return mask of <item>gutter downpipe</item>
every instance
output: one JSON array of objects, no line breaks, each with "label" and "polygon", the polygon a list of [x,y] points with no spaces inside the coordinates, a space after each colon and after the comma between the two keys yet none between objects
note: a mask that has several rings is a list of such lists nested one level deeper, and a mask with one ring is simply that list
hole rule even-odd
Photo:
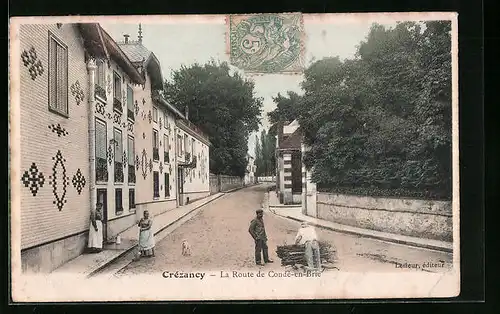
[{"label": "gutter downpipe", "polygon": [[95,160],[95,115],[93,110],[95,101],[95,73],[97,68],[96,63],[94,58],[90,57],[87,63],[87,69],[89,73],[89,91],[88,112],[89,134],[89,179],[90,201],[90,208],[93,213],[96,208],[97,199],[96,190],[96,177],[95,167],[96,169]]}]

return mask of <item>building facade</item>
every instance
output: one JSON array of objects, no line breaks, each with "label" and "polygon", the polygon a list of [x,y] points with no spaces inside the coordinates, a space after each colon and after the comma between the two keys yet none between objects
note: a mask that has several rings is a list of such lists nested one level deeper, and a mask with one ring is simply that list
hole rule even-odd
[{"label": "building facade", "polygon": [[255,160],[256,159],[252,156],[248,154],[247,155],[247,164],[244,181],[245,185],[253,184],[256,183],[255,170],[256,172]]},{"label": "building facade", "polygon": [[143,210],[147,210],[154,216],[176,207],[184,205],[189,202],[209,195],[209,171],[208,164],[210,143],[207,136],[197,127],[188,120],[188,109],[184,114],[166,101],[162,94],[163,86],[163,80],[160,62],[154,54],[143,45],[141,25],[139,31],[137,40],[130,40],[128,34],[118,43],[120,47],[144,77],[145,82],[143,86],[137,86],[134,91],[134,108],[138,121],[135,131],[136,137],[136,153],[135,160],[138,171],[138,184],[141,188],[137,190],[136,201],[137,213],[142,214]]},{"label": "building facade", "polygon": [[[21,258],[23,270],[42,271],[49,271],[82,253],[86,244],[92,200],[96,198],[90,187],[94,168],[90,161],[95,159],[89,148],[94,141],[90,132],[95,122],[88,113],[94,111],[94,77],[95,60],[106,60],[108,70],[116,64],[127,62],[110,46],[114,43],[101,37],[101,27],[97,24],[40,24],[38,25],[21,25],[19,32],[22,66],[19,72],[20,86],[20,140],[21,178]],[[136,75],[131,80],[137,82],[141,77]],[[107,122],[106,134],[113,123]],[[113,120],[113,111],[109,110],[109,115]],[[116,70],[121,73],[125,72],[115,66]],[[102,108],[109,107],[103,103]]]},{"label": "building facade", "polygon": [[118,234],[134,225],[146,208],[154,216],[198,198],[209,195],[209,139],[195,126],[189,122],[187,114],[183,114],[165,101],[160,91],[163,85],[160,64],[155,55],[142,46],[141,33],[135,45],[128,47],[129,42],[118,43],[96,23],[64,24],[22,25],[19,30],[21,67],[19,72],[20,92],[20,138],[21,259],[23,271],[48,272],[83,253],[87,243],[91,212],[99,201],[104,206],[104,242],[113,242]]}]

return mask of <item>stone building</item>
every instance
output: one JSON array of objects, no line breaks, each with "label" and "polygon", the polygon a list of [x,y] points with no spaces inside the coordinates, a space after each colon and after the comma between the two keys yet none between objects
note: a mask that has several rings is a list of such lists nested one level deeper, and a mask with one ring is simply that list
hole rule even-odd
[{"label": "stone building", "polygon": [[277,130],[276,161],[276,192],[279,199],[280,203],[287,205],[296,204],[302,204],[302,213],[315,216],[316,210],[316,185],[311,180],[311,170],[307,170],[303,162],[302,158],[308,148],[303,142],[303,136],[298,121],[295,120],[289,123],[279,123]]}]

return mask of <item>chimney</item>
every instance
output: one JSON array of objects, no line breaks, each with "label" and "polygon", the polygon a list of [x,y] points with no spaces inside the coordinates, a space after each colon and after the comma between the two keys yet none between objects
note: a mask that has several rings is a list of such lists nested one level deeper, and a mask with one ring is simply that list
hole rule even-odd
[{"label": "chimney", "polygon": [[189,119],[189,109],[187,105],[185,107],[185,116],[188,121]]},{"label": "chimney", "polygon": [[129,40],[130,35],[126,34],[124,36],[123,34],[124,37],[124,41],[126,45],[128,42],[128,38]]},{"label": "chimney", "polygon": [[142,32],[142,26],[143,25],[139,24],[138,37],[138,42],[141,43],[142,43],[142,37],[143,39]]}]

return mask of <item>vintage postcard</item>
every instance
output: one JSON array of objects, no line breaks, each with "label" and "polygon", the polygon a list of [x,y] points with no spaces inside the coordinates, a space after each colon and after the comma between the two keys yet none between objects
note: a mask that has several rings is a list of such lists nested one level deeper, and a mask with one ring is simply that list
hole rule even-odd
[{"label": "vintage postcard", "polygon": [[10,98],[9,115],[11,296],[14,302],[253,300],[298,300],[456,297],[460,292],[458,101],[458,38],[456,13],[307,14],[289,13],[228,15],[20,17],[10,19]]}]

